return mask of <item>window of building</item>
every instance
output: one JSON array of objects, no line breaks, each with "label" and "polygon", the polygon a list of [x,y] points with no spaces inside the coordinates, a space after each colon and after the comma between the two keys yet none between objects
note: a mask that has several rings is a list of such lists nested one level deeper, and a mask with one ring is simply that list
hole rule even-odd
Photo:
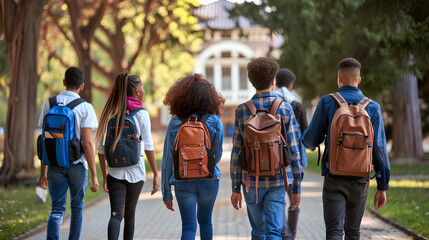
[{"label": "window of building", "polygon": [[230,51],[226,51],[221,53],[221,58],[231,58],[232,55]]},{"label": "window of building", "polygon": [[244,90],[247,89],[248,85],[248,81],[247,72],[246,66],[240,66],[239,69],[239,88],[240,90]]},{"label": "window of building", "polygon": [[213,66],[209,66],[211,65],[207,66],[206,64],[205,72],[205,76],[204,76],[206,80],[213,84],[214,82],[214,73]]},{"label": "window of building", "polygon": [[232,89],[231,76],[231,66],[222,66],[222,90],[230,90]]}]

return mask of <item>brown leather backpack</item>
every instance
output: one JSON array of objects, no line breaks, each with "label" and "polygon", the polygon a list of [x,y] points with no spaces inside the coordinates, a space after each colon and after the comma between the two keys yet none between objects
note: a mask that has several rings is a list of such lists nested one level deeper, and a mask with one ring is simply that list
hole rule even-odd
[{"label": "brown leather backpack", "polygon": [[348,105],[342,96],[338,92],[330,94],[339,104],[339,107],[335,113],[331,123],[330,134],[330,170],[332,174],[337,175],[349,176],[370,177],[372,168],[372,157],[373,129],[371,120],[365,109],[365,107],[372,101],[365,97],[356,105]]},{"label": "brown leather backpack", "polygon": [[257,192],[259,176],[274,176],[282,173],[282,169],[285,183],[285,188],[287,191],[287,177],[285,167],[291,162],[291,155],[283,133],[283,122],[281,116],[276,114],[282,101],[278,98],[273,102],[270,110],[261,110],[256,108],[251,100],[244,103],[252,114],[245,122],[244,127],[243,146],[240,153],[240,165],[243,170],[247,171],[247,176],[246,191],[249,191],[249,175],[250,175],[256,178],[256,195]]},{"label": "brown leather backpack", "polygon": [[174,163],[174,172],[176,180],[193,180],[198,179],[213,178],[214,174],[215,160],[211,143],[209,132],[205,123],[209,116],[209,114],[205,114],[199,120],[194,114],[187,119],[181,119],[182,124],[177,133],[174,145],[174,153],[173,157]]}]

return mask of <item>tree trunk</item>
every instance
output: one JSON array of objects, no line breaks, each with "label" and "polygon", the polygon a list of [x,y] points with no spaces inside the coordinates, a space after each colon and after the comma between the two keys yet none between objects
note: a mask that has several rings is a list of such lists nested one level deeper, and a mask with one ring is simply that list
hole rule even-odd
[{"label": "tree trunk", "polygon": [[395,158],[403,158],[415,160],[419,160],[423,159],[422,136],[422,129],[419,104],[418,101],[418,95],[417,78],[412,74],[405,74],[403,80],[397,83],[393,92],[393,149]]},{"label": "tree trunk", "polygon": [[80,94],[82,98],[89,102],[93,101],[92,100],[92,92],[91,71],[90,50],[89,42],[88,40],[88,44],[86,46],[87,48],[82,47],[80,50],[76,52],[79,57],[79,66],[83,72],[84,74],[84,82],[85,84],[84,89]]},{"label": "tree trunk", "polygon": [[3,0],[1,4],[3,16],[2,23],[3,30],[7,46],[8,56],[10,67],[10,93],[6,123],[5,133],[4,154],[4,161],[0,171],[0,180],[8,180],[21,178],[29,176],[29,172],[34,169],[33,156],[32,150],[34,133],[36,92],[39,79],[37,68],[37,49],[43,8],[48,0],[32,1],[25,1]]}]

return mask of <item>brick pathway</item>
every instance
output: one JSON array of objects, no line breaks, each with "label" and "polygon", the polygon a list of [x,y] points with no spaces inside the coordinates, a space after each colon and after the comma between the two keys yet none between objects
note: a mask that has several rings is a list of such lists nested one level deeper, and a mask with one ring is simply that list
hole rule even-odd
[{"label": "brick pathway", "polygon": [[[136,220],[135,235],[134,239],[160,240],[161,239],[180,239],[181,224],[180,215],[175,199],[173,205],[176,211],[172,212],[166,209],[162,201],[161,192],[150,197],[151,181],[149,180],[144,186],[136,211]],[[251,228],[247,217],[245,204],[240,211],[234,210],[230,204],[231,186],[229,175],[229,161],[226,156],[219,165],[221,167],[222,177],[219,191],[214,210],[213,217],[214,239],[221,240],[239,240],[250,239]],[[306,172],[302,187],[303,185],[300,217],[298,227],[297,240],[303,240],[324,239],[324,227],[321,196],[322,182],[323,178],[316,174]],[[107,239],[107,224],[109,220],[110,208],[107,193],[99,202],[84,210],[84,216],[82,234],[81,239],[90,240]],[[405,234],[374,217],[370,213],[366,212],[361,227],[361,239],[410,239]],[[69,218],[66,218],[61,229],[61,239],[67,239],[69,228]],[[46,230],[43,231],[26,239],[31,240],[40,240],[45,239],[46,234]]]}]

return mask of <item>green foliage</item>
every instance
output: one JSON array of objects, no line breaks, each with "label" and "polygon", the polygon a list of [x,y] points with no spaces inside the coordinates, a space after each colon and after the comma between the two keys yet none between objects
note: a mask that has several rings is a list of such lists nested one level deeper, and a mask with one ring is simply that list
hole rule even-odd
[{"label": "green foliage", "polygon": [[429,59],[427,47],[429,43],[429,2],[421,0],[405,1],[399,1],[379,0],[375,1],[363,0],[356,1],[348,0],[325,0],[321,1],[311,0],[287,0],[281,1],[265,0],[259,5],[252,3],[244,3],[233,10],[235,15],[243,15],[285,37],[285,42],[281,48],[282,52],[279,62],[282,67],[287,67],[294,71],[297,77],[296,85],[301,88],[304,98],[310,100],[314,98],[336,90],[337,66],[341,59],[352,56],[362,62],[362,82],[360,86],[367,94],[373,95],[391,87],[403,72],[413,71],[420,79],[424,73],[429,71]]},{"label": "green foliage", "polygon": [[[427,227],[429,222],[429,205],[427,200],[429,197],[429,180],[423,180],[419,181],[413,180],[403,180],[399,181],[391,181],[390,185],[390,189],[386,192],[387,196],[387,201],[385,206],[377,211],[386,217],[395,221],[405,226],[426,237],[429,237],[429,228]],[[368,208],[373,208],[374,204],[374,197],[376,190],[376,185],[375,180],[372,179],[368,196],[367,205]]]},{"label": "green foliage", "polygon": [[[101,25],[96,29],[94,38],[90,45],[93,70],[91,75],[93,87],[93,103],[96,111],[101,110],[113,84],[114,79],[117,74],[125,69],[131,74],[138,75],[145,84],[146,95],[144,104],[156,103],[153,107],[160,106],[166,92],[174,81],[192,72],[193,62],[192,52],[198,50],[202,35],[196,18],[191,11],[200,5],[199,1],[193,0],[170,1],[172,0],[154,1],[148,5],[146,0],[134,0],[132,1],[115,1],[110,4],[101,21]],[[63,89],[61,82],[66,66],[77,65],[77,57],[69,40],[74,38],[70,28],[70,19],[66,4],[59,2],[56,4],[51,4],[49,10],[54,13],[55,18],[51,16],[44,19],[43,25],[49,30],[43,31],[40,68],[42,85],[40,88],[38,104],[42,104],[47,97],[56,93]],[[55,19],[64,27],[58,29]],[[91,9],[91,5],[84,5]]]}]

